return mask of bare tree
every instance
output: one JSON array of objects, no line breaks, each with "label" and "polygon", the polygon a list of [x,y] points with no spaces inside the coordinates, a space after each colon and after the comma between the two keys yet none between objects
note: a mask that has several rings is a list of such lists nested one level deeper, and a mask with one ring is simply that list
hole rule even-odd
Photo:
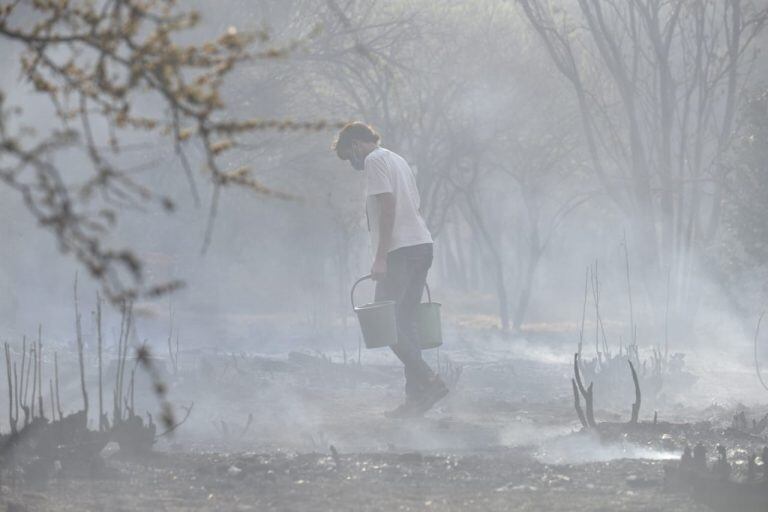
[{"label": "bare tree", "polygon": [[673,296],[678,305],[691,303],[696,294],[691,278],[697,253],[709,245],[718,231],[723,197],[723,180],[727,171],[722,157],[732,143],[735,116],[753,57],[750,51],[754,38],[764,27],[768,11],[742,1],[580,0],[569,10],[547,0],[520,0],[523,11],[543,42],[553,62],[570,85],[580,112],[583,131],[595,176],[628,220],[646,284],[670,270],[674,278]]},{"label": "bare tree", "polygon": [[[481,6],[457,6],[447,11],[429,1],[393,8],[384,15],[372,9],[370,0],[340,4],[329,2],[323,20],[325,31],[308,59],[318,66],[305,80],[332,109],[339,109],[376,124],[384,132],[386,146],[402,152],[417,169],[417,180],[422,196],[422,210],[433,234],[439,239],[441,260],[452,269],[448,278],[467,286],[476,266],[495,293],[502,329],[522,323],[530,297],[535,271],[552,235],[572,207],[573,198],[557,198],[564,203],[553,208],[545,193],[545,182],[574,149],[575,140],[551,135],[558,129],[567,133],[571,114],[557,110],[563,105],[542,93],[542,79],[552,82],[550,69],[542,69],[541,56],[521,32],[508,30],[514,22],[526,29],[514,6],[491,3]],[[492,212],[509,209],[510,199],[524,193],[527,207],[513,213],[529,221],[523,233],[505,227]],[[518,139],[549,140],[547,147],[536,146],[521,152]],[[508,268],[510,256],[522,253],[519,268]],[[514,308],[510,307],[510,283],[515,292]],[[503,176],[517,177],[498,188]],[[489,50],[478,54],[478,45]],[[534,74],[536,79],[520,80]]]},{"label": "bare tree", "polygon": [[[575,149],[573,144],[568,142],[565,137],[545,137],[518,149],[523,167],[501,169],[517,184],[525,216],[525,225],[519,252],[521,254],[519,276],[516,287],[517,295],[512,315],[512,325],[516,330],[521,327],[529,306],[536,272],[549,245],[563,223],[574,210],[594,197],[596,193],[576,187],[557,187],[557,183],[561,184],[570,180],[567,173],[576,171],[566,166],[566,156]],[[514,233],[510,235],[519,239],[522,233]]]},{"label": "bare tree", "polygon": [[444,41],[457,34],[451,20],[428,2],[377,9],[374,0],[364,0],[344,3],[344,9],[334,1],[329,1],[318,13],[324,28],[322,35],[317,38],[305,59],[310,65],[310,72],[302,77],[302,88],[315,91],[316,98],[324,103],[329,110],[344,112],[373,124],[382,132],[386,146],[404,154],[417,170],[417,179],[423,198],[423,213],[433,233],[439,236],[456,193],[447,184],[444,175],[452,170],[447,128],[456,109],[456,101],[466,87],[467,78],[459,75],[453,80],[442,79],[447,66],[458,67],[456,45],[445,45]]}]

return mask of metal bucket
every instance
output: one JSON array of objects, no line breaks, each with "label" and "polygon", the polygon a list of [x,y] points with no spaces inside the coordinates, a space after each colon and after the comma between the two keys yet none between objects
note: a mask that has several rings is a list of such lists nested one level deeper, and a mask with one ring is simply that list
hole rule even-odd
[{"label": "metal bucket", "polygon": [[423,350],[437,348],[443,344],[440,311],[441,304],[432,301],[429,286],[425,284],[428,300],[428,302],[419,304],[416,319],[416,332],[419,342],[419,347]]},{"label": "metal bucket", "polygon": [[353,286],[350,293],[350,297],[353,309],[357,316],[362,332],[365,346],[370,349],[395,345],[398,339],[397,332],[395,301],[381,301],[369,303],[361,306],[355,306],[354,293],[355,289],[360,282],[371,278],[371,274],[361,278],[356,281]]}]

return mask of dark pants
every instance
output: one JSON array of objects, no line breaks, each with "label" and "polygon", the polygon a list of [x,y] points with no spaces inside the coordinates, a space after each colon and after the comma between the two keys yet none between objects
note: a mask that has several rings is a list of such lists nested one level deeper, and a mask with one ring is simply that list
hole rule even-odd
[{"label": "dark pants", "polygon": [[387,255],[387,271],[384,277],[376,283],[375,300],[394,300],[396,304],[396,313],[398,332],[398,342],[391,349],[403,363],[405,368],[406,397],[416,397],[434,374],[423,359],[415,331],[416,312],[424,290],[428,271],[431,266],[433,257],[433,244],[422,244],[396,249]]}]

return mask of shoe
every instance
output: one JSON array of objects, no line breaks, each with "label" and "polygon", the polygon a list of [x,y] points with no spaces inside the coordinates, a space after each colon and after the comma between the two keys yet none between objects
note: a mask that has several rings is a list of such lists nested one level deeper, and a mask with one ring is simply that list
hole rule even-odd
[{"label": "shoe", "polygon": [[424,390],[418,398],[416,402],[416,409],[419,414],[423,414],[433,407],[437,402],[443,398],[449,393],[449,389],[440,377],[436,375],[429,381]]}]

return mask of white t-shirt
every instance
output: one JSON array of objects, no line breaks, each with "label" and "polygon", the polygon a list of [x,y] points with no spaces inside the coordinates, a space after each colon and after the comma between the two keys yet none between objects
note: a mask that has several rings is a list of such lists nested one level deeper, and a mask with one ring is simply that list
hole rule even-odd
[{"label": "white t-shirt", "polygon": [[395,153],[383,148],[377,148],[367,155],[364,162],[364,169],[366,184],[366,208],[369,229],[374,249],[378,248],[378,235],[380,214],[378,200],[373,196],[384,193],[392,193],[395,201],[395,214],[390,251],[405,247],[434,242],[420,211],[420,198],[413,171],[405,160]]}]

